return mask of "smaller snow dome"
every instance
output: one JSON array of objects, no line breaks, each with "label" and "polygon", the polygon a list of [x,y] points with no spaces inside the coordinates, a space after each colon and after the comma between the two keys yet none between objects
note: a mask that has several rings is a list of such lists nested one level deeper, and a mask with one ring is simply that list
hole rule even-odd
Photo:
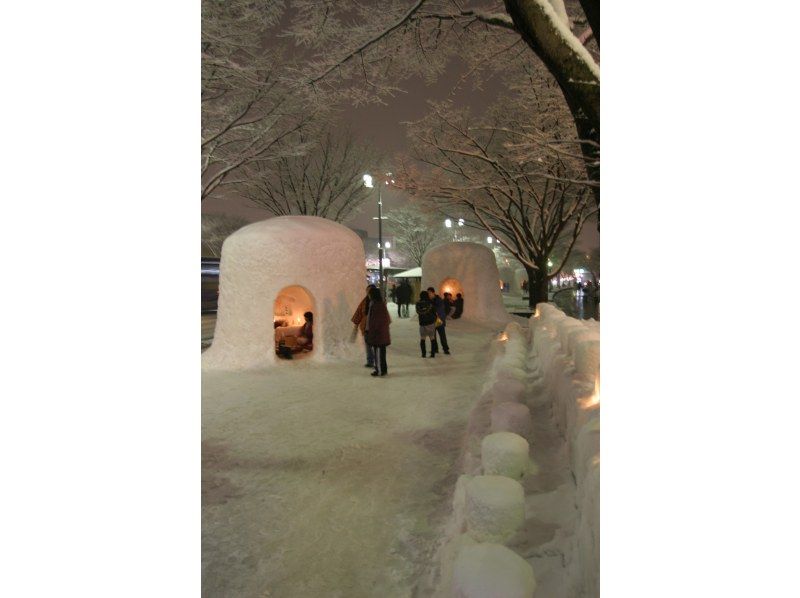
[{"label": "smaller snow dome", "polygon": [[305,311],[313,312],[313,348],[307,359],[319,361],[358,353],[358,347],[349,341],[352,324],[350,319],[363,296],[365,284],[365,259],[362,241],[353,231],[333,221],[313,216],[281,216],[247,225],[228,237],[223,245],[220,265],[219,302],[213,343],[203,354],[203,368],[234,370],[285,364],[275,356],[276,344],[282,339],[290,345],[303,321]]},{"label": "smaller snow dome", "polygon": [[499,284],[500,277],[493,252],[485,246],[470,242],[453,242],[440,245],[427,251],[423,257],[422,270],[422,288],[434,287],[440,295],[446,290],[452,293],[455,299],[456,293],[462,293],[464,300],[463,319],[481,322],[505,322],[510,318],[504,307]]}]

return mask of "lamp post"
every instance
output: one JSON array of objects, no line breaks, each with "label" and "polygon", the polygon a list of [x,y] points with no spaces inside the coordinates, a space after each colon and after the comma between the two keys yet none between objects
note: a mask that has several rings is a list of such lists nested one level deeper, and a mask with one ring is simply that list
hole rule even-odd
[{"label": "lamp post", "polygon": [[[378,214],[379,250],[378,254],[379,260],[379,286],[385,302],[385,285],[383,268],[384,254],[384,245],[382,237],[382,220],[386,218],[382,216],[382,187],[379,183],[378,188]],[[363,177],[364,183],[367,188],[373,188],[373,176],[364,173]],[[386,175],[385,185],[389,184],[388,178],[392,173],[388,172]]]}]

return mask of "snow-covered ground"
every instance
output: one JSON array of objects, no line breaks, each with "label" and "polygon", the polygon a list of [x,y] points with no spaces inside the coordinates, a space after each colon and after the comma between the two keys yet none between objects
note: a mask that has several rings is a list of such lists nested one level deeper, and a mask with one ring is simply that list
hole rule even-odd
[{"label": "snow-covered ground", "polygon": [[203,593],[208,597],[304,596],[411,596],[430,562],[449,510],[466,423],[489,363],[487,349],[498,330],[460,321],[447,326],[452,355],[423,360],[420,356],[416,319],[393,319],[387,378],[372,378],[363,362],[315,364],[307,360],[286,361],[269,371],[239,373],[203,372]]},{"label": "snow-covered ground", "polygon": [[[473,476],[490,473],[482,448],[488,435],[499,430],[517,431],[529,442],[531,466],[518,481],[507,480],[524,499],[524,523],[500,540],[536,577],[535,597],[560,598],[596,595],[598,575],[599,396],[593,383],[598,375],[598,322],[579,322],[550,307],[532,319],[519,318],[505,331],[458,320],[447,326],[452,355],[423,360],[419,355],[417,325],[414,319],[393,320],[388,378],[372,378],[362,362],[317,364],[309,360],[287,361],[268,371],[203,373],[203,584],[205,596],[342,596],[450,596],[458,582],[453,571],[476,571],[458,556],[493,548],[471,531],[463,493]],[[489,568],[485,581],[503,567],[486,563]]]}]

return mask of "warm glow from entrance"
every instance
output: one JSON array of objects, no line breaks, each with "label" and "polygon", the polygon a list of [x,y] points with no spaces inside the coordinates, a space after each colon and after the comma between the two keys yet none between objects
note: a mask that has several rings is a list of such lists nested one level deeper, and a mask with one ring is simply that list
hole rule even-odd
[{"label": "warm glow from entrance", "polygon": [[595,378],[594,392],[589,398],[580,400],[580,405],[582,409],[587,410],[593,409],[599,407],[600,399],[600,395],[599,376]]},{"label": "warm glow from entrance", "polygon": [[445,293],[451,293],[454,301],[458,292],[463,295],[463,291],[460,283],[457,279],[451,278],[446,278],[440,283],[439,288],[440,289],[439,294],[443,297]]}]

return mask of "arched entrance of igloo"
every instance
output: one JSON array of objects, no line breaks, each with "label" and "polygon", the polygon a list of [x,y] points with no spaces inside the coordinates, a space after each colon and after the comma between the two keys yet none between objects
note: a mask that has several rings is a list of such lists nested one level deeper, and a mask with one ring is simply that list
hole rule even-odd
[{"label": "arched entrance of igloo", "polygon": [[311,312],[314,316],[313,326],[317,324],[314,298],[308,290],[299,285],[293,285],[282,288],[278,293],[273,303],[273,320],[275,349],[278,356],[288,357],[292,355],[308,353],[313,350],[313,341],[309,343],[303,332],[305,321],[304,313]]},{"label": "arched entrance of igloo", "polygon": [[461,293],[463,297],[463,288],[459,280],[452,278],[447,277],[441,282],[439,286],[439,295],[443,297],[445,293],[451,293],[452,297],[455,298],[457,293]]}]

